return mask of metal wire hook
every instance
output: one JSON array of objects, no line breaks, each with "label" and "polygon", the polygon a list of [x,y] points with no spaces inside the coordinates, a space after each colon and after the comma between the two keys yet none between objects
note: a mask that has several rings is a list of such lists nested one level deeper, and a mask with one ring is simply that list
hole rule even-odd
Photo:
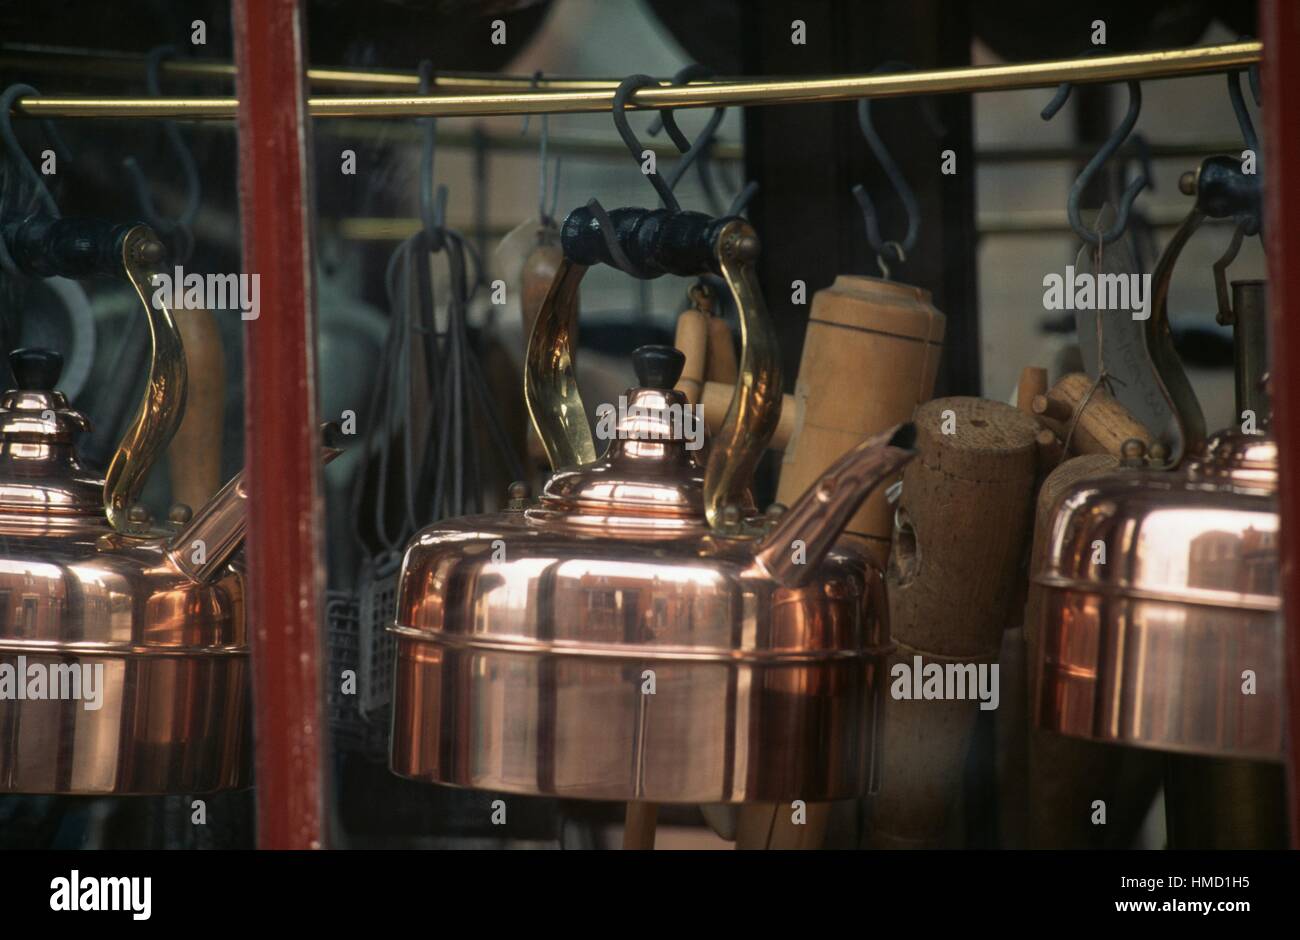
[{"label": "metal wire hook", "polygon": [[[1126,188],[1120,199],[1114,222],[1105,232],[1090,231],[1082,222],[1079,203],[1086,189],[1098,171],[1123,145],[1136,124],[1141,110],[1142,97],[1140,83],[1131,79],[1127,84],[1129,95],[1129,105],[1124,119],[1086,165],[1071,187],[1067,202],[1067,215],[1071,228],[1080,239],[1095,247],[1104,242],[1115,242],[1121,238],[1128,224],[1129,215],[1135,200],[1148,183],[1148,174],[1143,170]],[[1041,113],[1042,120],[1051,120],[1068,99],[1073,86],[1067,82],[1061,84],[1053,98]]]},{"label": "metal wire hook", "polygon": [[[150,193],[148,183],[136,159],[130,155],[123,160],[123,166],[129,177],[141,213],[145,220],[159,232],[175,239],[175,251],[179,262],[187,260],[193,248],[194,239],[191,228],[200,208],[201,198],[201,180],[192,154],[174,121],[164,120],[161,125],[168,144],[180,168],[184,181],[185,202],[181,213],[174,219],[165,219],[157,209]],[[177,57],[176,47],[163,45],[150,50],[147,59],[146,82],[149,95],[161,98],[160,72],[163,61]]]},{"label": "metal wire hook", "polygon": [[607,212],[594,196],[586,205],[597,221],[598,227],[613,262],[613,266],[633,276],[637,276],[637,270],[625,254],[618,239],[611,220]]},{"label": "metal wire hook", "polygon": [[[683,156],[674,167],[669,177],[669,186],[674,189],[693,164],[698,164],[702,184],[712,200],[716,202],[716,196],[711,190],[711,181],[707,176],[707,167],[718,129],[725,116],[726,108],[716,107],[712,112],[705,125],[693,141],[688,141],[676,122],[674,110],[663,109],[650,125],[649,134],[655,137],[661,130],[665,130]],[[681,68],[670,80],[670,84],[677,86],[688,84],[692,79],[712,77],[712,71],[698,62]]]},{"label": "metal wire hook", "polygon": [[[724,209],[713,179],[713,153],[719,128],[725,117],[726,108],[714,108],[710,117],[693,142],[688,142],[676,123],[674,109],[663,109],[650,126],[649,133],[653,136],[665,129],[683,156],[669,175],[669,186],[674,190],[691,166],[695,166],[700,185],[715,216],[736,215],[743,210],[757,188],[757,184],[752,182],[743,187],[728,209]],[[712,78],[713,72],[702,64],[696,63],[681,68],[670,80],[671,84],[680,86],[698,78]]]},{"label": "metal wire hook", "polygon": [[[437,125],[437,118],[424,118],[424,132],[421,156],[419,203],[421,222],[427,250],[431,252],[441,251],[446,245],[445,227],[447,196],[447,187],[443,185],[437,186],[435,195],[434,177]],[[432,62],[425,58],[418,67],[420,94],[429,95],[433,76]]]},{"label": "metal wire hook", "polygon": [[759,188],[759,184],[755,181],[751,180],[744,186],[734,199],[726,211],[725,216],[738,216],[747,209],[748,204]]},{"label": "metal wire hook", "polygon": [[[612,115],[615,127],[633,159],[639,166],[643,158],[644,147],[629,126],[625,110],[628,99],[639,89],[658,85],[656,80],[644,74],[637,74],[626,77],[619,85],[614,96]],[[655,171],[642,174],[647,177],[665,207],[673,211],[680,211],[680,206],[670,186],[660,175],[656,164]],[[675,126],[665,121],[665,127]],[[680,146],[678,139],[674,137],[674,142]],[[689,141],[684,149],[689,150]],[[676,133],[680,138],[680,129]]]},{"label": "metal wire hook", "polygon": [[[871,99],[865,98],[858,101],[858,119],[863,136],[902,204],[907,221],[906,233],[902,240],[885,240],[881,233],[876,209],[863,184],[854,185],[852,193],[862,212],[869,245],[877,255],[880,268],[885,277],[889,277],[885,254],[892,253],[893,263],[903,263],[907,254],[913,250],[918,239],[921,214],[917,199],[901,170],[876,130],[871,117]],[[923,115],[936,137],[943,136],[944,130],[934,111],[932,102],[922,101]],[[902,62],[885,62],[872,70],[873,74],[888,71],[911,70],[913,66]]]},{"label": "metal wire hook", "polygon": [[[33,200],[44,204],[47,212],[56,218],[60,216],[59,208],[42,176],[27,157],[12,126],[11,115],[12,106],[19,98],[40,96],[39,90],[27,84],[14,84],[7,87],[0,96],[0,133],[10,160],[22,176],[26,177],[33,187]],[[41,124],[56,154],[70,160],[70,154],[52,122],[44,120]]]},{"label": "metal wire hook", "polygon": [[[543,225],[549,225],[553,223],[555,211],[558,205],[559,182],[563,156],[557,156],[553,174],[550,182],[551,194],[549,210],[547,206],[548,171],[549,115],[542,113],[539,139],[539,183],[538,200],[539,222]],[[543,72],[539,70],[534,73],[531,83],[531,88],[537,88],[543,76]],[[530,115],[525,114],[522,123],[520,135],[526,135],[529,125]]]},{"label": "metal wire hook", "polygon": [[[11,110],[15,101],[24,97],[39,97],[39,92],[32,86],[24,84],[12,84],[0,96],[0,135],[10,162],[20,175],[26,178],[33,188],[30,205],[21,210],[24,215],[34,210],[36,204],[42,204],[48,214],[55,218],[61,217],[59,207],[41,175],[27,157],[11,124]],[[50,121],[41,121],[56,154],[62,154],[65,160],[72,159],[56,129]],[[22,277],[23,274],[12,259],[2,240],[0,240],[0,270],[13,277]]]},{"label": "metal wire hook", "polygon": [[[1242,91],[1240,81],[1241,71],[1227,73],[1226,77],[1228,92],[1236,119],[1247,148],[1255,154],[1258,164],[1259,152],[1259,141],[1254,125],[1246,105]],[[1259,100],[1257,81],[1251,80],[1252,93],[1258,106]]]}]

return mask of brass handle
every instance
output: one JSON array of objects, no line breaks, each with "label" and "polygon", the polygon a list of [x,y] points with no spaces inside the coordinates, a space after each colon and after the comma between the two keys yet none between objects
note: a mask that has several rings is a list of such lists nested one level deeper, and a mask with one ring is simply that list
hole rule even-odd
[{"label": "brass handle", "polygon": [[1154,273],[1152,312],[1145,325],[1146,344],[1158,388],[1169,407],[1176,425],[1177,439],[1170,446],[1170,467],[1178,466],[1185,454],[1196,451],[1204,443],[1206,432],[1204,415],[1194,391],[1174,348],[1168,310],[1168,294],[1175,265],[1182,249],[1207,216],[1198,208],[1194,208],[1180,225],[1159,260]]},{"label": "brass handle", "polygon": [[756,234],[746,221],[734,218],[721,230],[715,243],[716,259],[735,300],[740,322],[741,352],[735,388],[721,428],[711,442],[704,482],[704,505],[710,526],[716,528],[726,505],[741,505],[756,466],[779,423],[783,393],[776,334],[770,322],[754,270],[760,249]]},{"label": "brass handle", "polygon": [[712,441],[704,481],[704,502],[709,525],[716,527],[725,506],[742,502],[756,465],[779,422],[782,392],[776,337],[767,315],[754,271],[760,244],[751,226],[741,218],[713,219],[698,213],[623,208],[610,213],[621,257],[617,261],[591,208],[579,208],[567,217],[562,228],[563,259],[534,322],[526,357],[524,387],[529,414],[553,469],[595,462],[596,451],[574,371],[578,288],[589,266],[601,262],[617,265],[637,277],[650,278],[669,273],[691,277],[711,270],[722,275],[736,300],[741,330],[740,370],[725,419]]},{"label": "brass handle", "polygon": [[1207,218],[1236,218],[1240,228],[1249,233],[1258,232],[1260,213],[1260,189],[1258,178],[1242,173],[1239,162],[1231,156],[1213,156],[1202,161],[1194,175],[1189,174],[1180,184],[1185,192],[1195,195],[1195,205],[1178,228],[1158,261],[1153,277],[1152,311],[1145,328],[1147,347],[1160,391],[1170,408],[1177,426],[1178,438],[1170,449],[1170,467],[1177,466],[1187,454],[1198,452],[1207,437],[1204,414],[1174,348],[1168,310],[1168,296],[1174,269],[1181,252],[1193,234]]},{"label": "brass handle", "polygon": [[560,263],[533,324],[525,358],[524,394],[531,420],[553,469],[591,463],[596,460],[596,452],[574,369],[576,342],[578,288],[587,270],[587,266],[575,263],[566,256]]},{"label": "brass handle", "polygon": [[130,229],[121,243],[122,268],[142,304],[149,325],[151,348],[151,361],[148,381],[134,420],[110,461],[104,484],[104,506],[109,523],[119,532],[127,532],[127,511],[138,497],[149,471],[165,450],[180,423],[184,412],[187,378],[186,362],[180,334],[172,312],[165,304],[153,305],[151,277],[163,255],[161,243],[147,226],[137,225]]}]

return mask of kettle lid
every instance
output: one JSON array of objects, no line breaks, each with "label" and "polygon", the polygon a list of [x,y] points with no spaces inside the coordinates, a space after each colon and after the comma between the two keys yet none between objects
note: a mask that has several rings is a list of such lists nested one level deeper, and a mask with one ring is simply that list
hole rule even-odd
[{"label": "kettle lid", "polygon": [[609,440],[605,454],[593,463],[555,471],[544,486],[539,509],[528,510],[530,518],[582,525],[676,531],[706,527],[703,491],[703,418],[700,407],[691,405],[683,394],[674,389],[686,357],[672,346],[646,345],[632,354],[639,385],[626,391],[617,403],[605,403],[597,411],[597,437]]},{"label": "kettle lid", "polygon": [[1217,433],[1208,439],[1199,455],[1188,463],[1187,472],[1190,480],[1199,481],[1229,483],[1236,487],[1270,493],[1276,491],[1278,483],[1278,452],[1276,440],[1267,432],[1247,433],[1234,427]]},{"label": "kettle lid", "polygon": [[64,394],[55,388],[63,365],[62,355],[50,350],[27,348],[12,351],[8,358],[15,378],[15,387],[5,392],[0,401],[0,531],[30,531],[34,525],[40,531],[63,524],[103,523],[102,496],[103,481],[86,472],[76,460],[74,441],[79,433],[90,429],[89,420],[70,406]]}]

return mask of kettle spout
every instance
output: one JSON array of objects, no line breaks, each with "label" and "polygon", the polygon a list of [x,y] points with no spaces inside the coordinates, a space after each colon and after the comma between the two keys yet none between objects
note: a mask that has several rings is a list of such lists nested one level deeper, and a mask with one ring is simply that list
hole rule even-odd
[{"label": "kettle spout", "polygon": [[754,546],[755,563],[771,578],[788,588],[799,587],[818,566],[855,512],[876,487],[889,479],[917,454],[913,448],[916,436],[914,424],[906,423],[869,438],[842,456],[801,496],[782,514],[775,526]]},{"label": "kettle spout", "polygon": [[[171,562],[188,578],[197,583],[207,583],[217,578],[230,558],[239,550],[243,543],[247,521],[246,508],[247,491],[243,471],[237,474],[195,514],[182,530],[173,536],[167,544],[166,553]],[[330,443],[337,438],[338,426],[332,422],[322,425],[322,464],[327,464],[344,451]]]}]

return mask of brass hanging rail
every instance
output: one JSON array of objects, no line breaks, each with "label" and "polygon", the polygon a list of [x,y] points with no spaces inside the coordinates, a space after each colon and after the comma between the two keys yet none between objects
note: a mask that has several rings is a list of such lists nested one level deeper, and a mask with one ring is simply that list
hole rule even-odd
[{"label": "brass hanging rail", "polygon": [[[636,92],[628,107],[647,109],[812,103],[925,94],[985,92],[1050,87],[1066,81],[1084,83],[1159,79],[1244,69],[1260,61],[1261,43],[1253,41],[1200,47],[1029,63],[806,79],[757,79],[646,88]],[[309,97],[308,108],[312,117],[480,117],[506,115],[609,112],[612,108],[613,90],[551,90],[429,96]],[[236,98],[42,97],[18,99],[13,114],[39,118],[106,117],[198,119],[234,119],[238,104]]]},{"label": "brass hanging rail", "polygon": [[[134,54],[35,44],[2,44],[0,48],[0,66],[19,74],[35,73],[84,76],[98,78],[141,79],[147,70],[146,57]],[[433,87],[440,91],[524,91],[538,88],[552,90],[599,90],[617,88],[618,79],[559,76],[544,76],[536,81],[530,76],[445,72],[433,75]],[[312,87],[331,89],[353,88],[380,91],[417,91],[420,77],[414,72],[378,71],[345,68],[317,67],[307,69],[307,79]],[[169,78],[232,83],[237,69],[232,63],[214,59],[179,57],[160,62],[161,73]]]}]

